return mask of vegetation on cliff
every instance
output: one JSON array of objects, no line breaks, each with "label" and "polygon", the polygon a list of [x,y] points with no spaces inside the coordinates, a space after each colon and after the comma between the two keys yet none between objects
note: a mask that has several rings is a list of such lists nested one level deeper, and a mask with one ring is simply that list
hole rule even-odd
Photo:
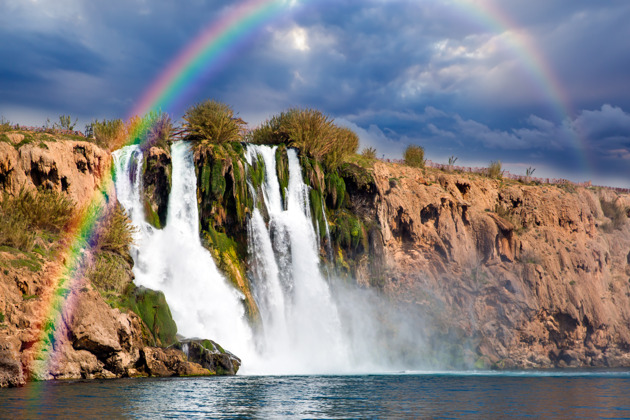
[{"label": "vegetation on cliff", "polygon": [[405,164],[414,167],[420,168],[424,168],[425,165],[424,150],[421,146],[413,145],[409,145],[406,149],[403,156]]},{"label": "vegetation on cliff", "polygon": [[242,133],[245,123],[242,119],[235,117],[232,109],[226,104],[213,100],[207,100],[190,107],[185,113],[183,118],[185,122],[183,128],[185,134],[184,139],[192,142],[196,145],[219,144],[231,142],[240,141],[242,137]]},{"label": "vegetation on cliff", "polygon": [[281,144],[299,149],[301,153],[318,161],[328,168],[334,169],[348,156],[357,152],[359,140],[356,134],[348,128],[336,125],[331,118],[319,111],[314,109],[291,108],[269,119],[250,133],[248,139],[251,143],[276,145]]}]

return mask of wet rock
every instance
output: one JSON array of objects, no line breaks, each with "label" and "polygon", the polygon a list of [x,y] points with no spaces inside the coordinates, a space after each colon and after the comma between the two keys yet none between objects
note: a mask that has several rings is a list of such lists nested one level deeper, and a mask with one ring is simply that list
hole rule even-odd
[{"label": "wet rock", "polygon": [[141,350],[142,359],[145,364],[147,372],[150,376],[166,377],[173,376],[200,376],[210,375],[215,374],[197,363],[186,360],[186,355],[180,350],[173,348],[166,349],[145,347]]},{"label": "wet rock", "polygon": [[211,340],[198,340],[190,339],[183,340],[176,346],[185,353],[190,361],[197,363],[209,370],[219,375],[235,375],[240,367],[241,363],[240,359],[228,351],[224,350],[219,344]]}]

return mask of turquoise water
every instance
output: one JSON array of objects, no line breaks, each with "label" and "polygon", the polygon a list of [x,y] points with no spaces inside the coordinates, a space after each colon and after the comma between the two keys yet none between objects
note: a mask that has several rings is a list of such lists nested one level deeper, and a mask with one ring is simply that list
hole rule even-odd
[{"label": "turquoise water", "polygon": [[617,419],[630,418],[630,371],[588,372],[502,373],[446,373],[346,376],[245,376],[200,378],[130,379],[99,381],[30,383],[27,387],[15,389],[0,389],[0,418],[152,418],[454,418],[554,418]]}]

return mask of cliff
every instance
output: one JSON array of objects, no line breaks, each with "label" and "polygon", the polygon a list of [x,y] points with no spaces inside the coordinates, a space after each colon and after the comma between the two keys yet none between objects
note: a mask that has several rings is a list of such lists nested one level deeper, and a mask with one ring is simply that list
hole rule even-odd
[{"label": "cliff", "polygon": [[[606,190],[547,185],[526,185],[514,181],[490,179],[479,175],[450,173],[431,169],[421,170],[398,165],[376,162],[368,172],[374,177],[368,188],[350,190],[351,209],[365,220],[376,220],[379,227],[377,237],[371,238],[372,248],[382,248],[383,271],[381,286],[387,293],[414,304],[445,331],[461,340],[470,350],[467,357],[478,367],[519,368],[578,367],[588,366],[607,367],[630,366],[630,225],[627,218],[630,197]],[[370,282],[369,270],[358,268],[358,280],[366,284]]]}]

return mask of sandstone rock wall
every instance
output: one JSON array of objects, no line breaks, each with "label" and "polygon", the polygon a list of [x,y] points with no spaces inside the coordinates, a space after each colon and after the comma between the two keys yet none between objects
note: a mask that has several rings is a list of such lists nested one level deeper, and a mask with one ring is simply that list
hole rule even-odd
[{"label": "sandstone rock wall", "polygon": [[[11,144],[4,142],[0,142],[0,189],[15,194],[22,188],[31,188],[42,187],[65,193],[76,203],[81,205],[91,198],[93,192],[100,187],[103,175],[109,170],[111,163],[111,158],[108,153],[92,143],[81,141],[39,141],[27,144],[17,149]],[[13,136],[22,136],[20,133]]]},{"label": "sandstone rock wall", "polygon": [[605,190],[555,186],[525,185],[510,181],[495,180],[475,175],[452,174],[435,170],[423,171],[399,165],[375,163],[374,178],[377,192],[372,196],[381,230],[386,272],[385,290],[407,301],[414,302],[438,324],[453,330],[471,346],[470,358],[480,367],[521,368],[577,366],[630,366],[630,225],[627,220],[614,228],[602,210],[601,201],[613,202],[621,208],[630,207],[630,197]]}]

